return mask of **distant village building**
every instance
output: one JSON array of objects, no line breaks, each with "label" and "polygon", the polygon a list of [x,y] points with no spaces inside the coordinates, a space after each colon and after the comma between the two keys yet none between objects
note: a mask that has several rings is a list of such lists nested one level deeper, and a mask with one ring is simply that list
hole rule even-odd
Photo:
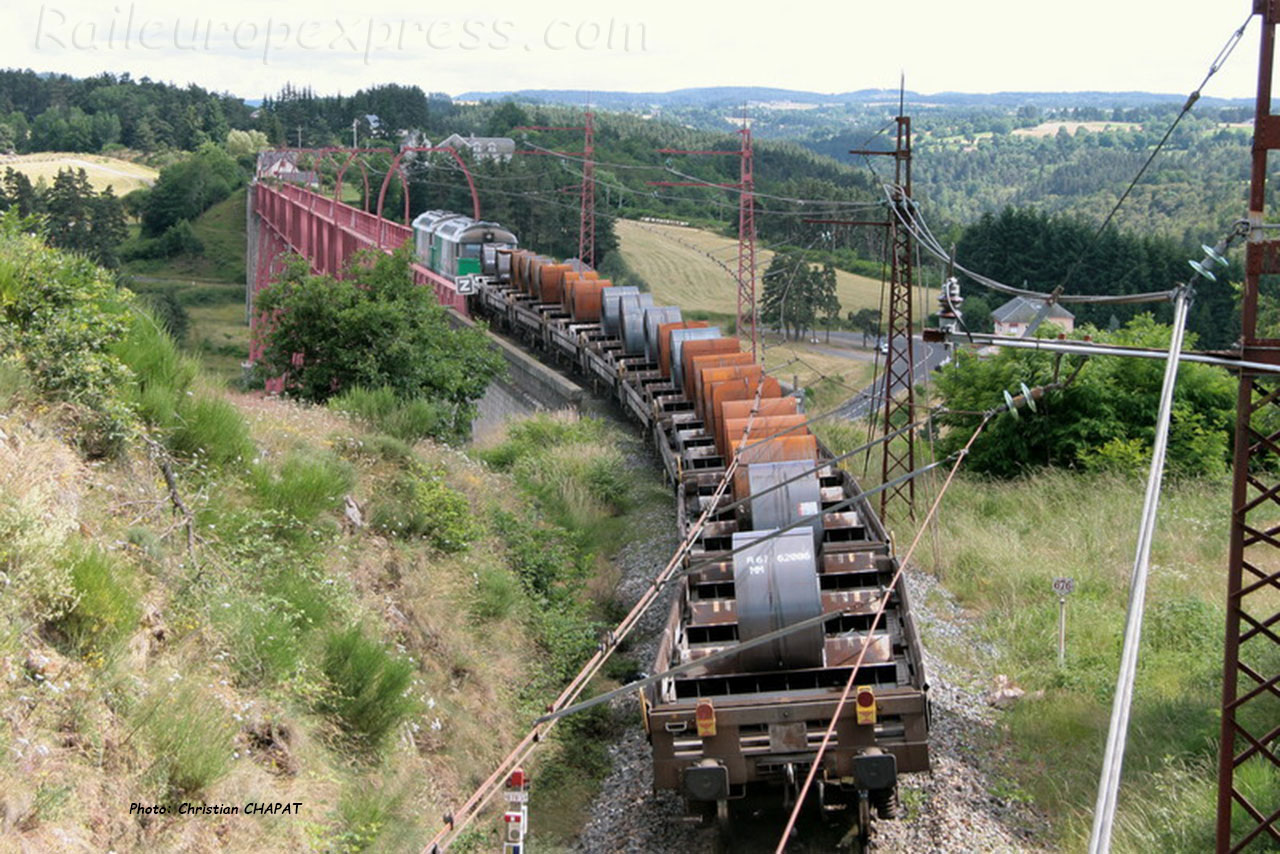
[{"label": "distant village building", "polygon": [[515,153],[515,142],[512,138],[492,137],[477,137],[473,135],[465,137],[456,133],[439,142],[440,147],[450,147],[456,150],[468,149],[475,160],[492,160],[509,161]]},{"label": "distant village building", "polygon": [[319,176],[316,171],[299,169],[296,161],[297,153],[286,151],[263,151],[258,154],[258,173],[260,177],[273,178],[308,187],[314,188],[319,186]]},{"label": "distant village building", "polygon": [[[1044,300],[1017,296],[992,311],[995,335],[1010,337],[1022,337],[1028,328],[1044,307]],[[1057,326],[1067,333],[1074,330],[1074,315],[1059,304],[1054,303],[1050,308],[1044,320]]]},{"label": "distant village building", "polygon": [[[409,148],[429,148],[433,145],[430,140],[426,135],[424,131],[415,129],[402,129],[397,132],[399,139],[399,146],[402,151]],[[417,152],[406,152],[405,159],[411,160],[416,158]]]}]

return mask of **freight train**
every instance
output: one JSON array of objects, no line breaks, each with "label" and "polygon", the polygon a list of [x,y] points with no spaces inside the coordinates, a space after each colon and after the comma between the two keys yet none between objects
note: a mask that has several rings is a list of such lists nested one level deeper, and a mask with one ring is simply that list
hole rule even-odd
[{"label": "freight train", "polygon": [[[897,806],[897,774],[929,769],[929,703],[919,637],[887,532],[850,474],[832,463],[832,453],[809,431],[802,406],[729,335],[703,321],[683,321],[679,307],[655,305],[651,294],[613,284],[577,260],[559,261],[522,248],[495,247],[493,273],[480,279],[470,301],[473,311],[569,365],[611,396],[650,435],[675,494],[681,536],[708,512],[678,583],[652,672],[657,674],[704,659],[708,661],[641,689],[644,725],[652,748],[653,786],[681,793],[692,813],[729,825],[731,804],[764,792],[790,800],[808,772],[862,647],[867,646],[856,680],[855,700],[843,706],[817,778],[817,802],[826,815],[847,817],[854,848],[867,844],[873,814],[891,818]],[[734,456],[739,460],[729,492],[716,490]],[[877,629],[868,636],[878,604],[888,592],[888,607]],[[779,630],[802,623],[806,628],[779,636]]]}]

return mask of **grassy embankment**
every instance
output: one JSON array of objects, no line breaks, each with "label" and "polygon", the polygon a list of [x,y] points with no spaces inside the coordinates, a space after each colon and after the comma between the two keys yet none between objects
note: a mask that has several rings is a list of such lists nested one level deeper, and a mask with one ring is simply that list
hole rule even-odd
[{"label": "grassy embankment", "polygon": [[[924,634],[925,645],[979,675],[979,690],[990,690],[1001,673],[1028,692],[1001,720],[989,743],[975,747],[997,753],[1006,770],[994,794],[1031,803],[1050,821],[1053,849],[1082,851],[1087,842],[1118,665],[1145,478],[1042,469],[1008,482],[961,474],[941,505],[936,535],[925,535],[914,560],[938,576],[949,600],[929,603],[947,615],[955,605],[968,629],[965,644],[955,645],[952,633]],[[1230,485],[1225,473],[1218,478],[1167,480],[1151,559],[1152,569],[1114,845],[1116,852],[1199,852],[1213,848]],[[1057,667],[1058,600],[1050,585],[1056,576],[1074,577],[1077,591],[1068,598],[1066,667]],[[824,423],[814,429],[837,452],[866,440],[865,424]],[[1263,804],[1280,805],[1280,777],[1261,775],[1256,764],[1245,769],[1243,783]],[[1271,697],[1253,727],[1266,732],[1280,720],[1280,700]],[[889,515],[899,543],[909,542],[918,526],[899,511]],[[927,477],[917,485],[917,511],[929,506],[940,479]],[[876,451],[865,484],[878,482],[879,455]],[[917,445],[917,465],[925,461],[927,447]],[[1274,674],[1280,660],[1260,667]],[[862,475],[860,456],[851,469]]]},{"label": "grassy embankment", "polygon": [[[926,539],[918,559],[939,575],[970,625],[973,645],[956,646],[925,636],[931,648],[984,675],[988,689],[999,672],[1029,692],[1003,719],[988,748],[999,753],[1008,765],[997,795],[1032,802],[1052,823],[1052,847],[1080,851],[1086,846],[1120,650],[1144,479],[1043,472],[1009,483],[962,477],[943,502],[940,527],[940,560],[935,563]],[[1165,491],[1152,557],[1152,571],[1114,847],[1117,852],[1198,852],[1212,849],[1230,484],[1224,479],[1171,483]],[[1055,576],[1072,576],[1078,585],[1068,601],[1067,665],[1059,670],[1056,660],[1058,602],[1049,585]],[[1241,784],[1264,806],[1280,803],[1280,776],[1264,774],[1256,763],[1244,769]],[[1253,721],[1255,730],[1267,731],[1280,717],[1280,700]],[[1277,661],[1262,670],[1275,673]]]},{"label": "grassy embankment", "polygon": [[[352,414],[228,393],[143,315],[133,315],[102,275],[11,233],[0,246],[0,268],[9,283],[1,332],[18,358],[0,369],[0,542],[7,592],[0,604],[1,785],[5,792],[4,850],[191,850],[320,851],[407,850],[419,845],[522,733],[570,669],[594,647],[595,622],[611,608],[609,580],[587,583],[608,550],[626,546],[636,526],[626,515],[662,493],[617,465],[614,435],[596,422],[538,422],[497,450],[496,472],[455,449],[415,440],[412,417]],[[171,810],[185,803],[300,802],[301,813],[266,816],[176,816]],[[580,795],[557,800],[569,810],[590,792],[555,747],[532,769],[554,793],[556,774]],[[563,732],[574,763],[581,729],[610,724],[588,720]],[[23,305],[64,301],[68,310],[28,316]],[[169,814],[130,815],[131,802],[167,806]],[[365,411],[353,395],[341,403],[356,414]]]}]

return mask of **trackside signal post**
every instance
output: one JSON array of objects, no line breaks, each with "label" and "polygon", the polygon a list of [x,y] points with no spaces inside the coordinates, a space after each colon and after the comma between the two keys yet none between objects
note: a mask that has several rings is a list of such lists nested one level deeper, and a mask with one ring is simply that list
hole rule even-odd
[{"label": "trackside signal post", "polygon": [[1056,577],[1053,582],[1053,590],[1058,595],[1059,603],[1058,648],[1058,664],[1060,668],[1065,667],[1066,635],[1066,610],[1067,596],[1073,592],[1075,588],[1074,579],[1067,577]]},{"label": "trackside signal post", "polygon": [[503,845],[503,854],[524,854],[525,838],[528,832],[528,778],[522,768],[516,768],[508,778],[504,797],[507,803],[507,807],[503,817],[505,828],[505,839]]},{"label": "trackside signal post", "polygon": [[[1274,518],[1280,502],[1280,432],[1263,425],[1276,423],[1265,416],[1280,408],[1280,382],[1275,375],[1241,367],[1234,447],[1232,509],[1227,589],[1227,606],[1216,834],[1217,854],[1232,854],[1280,842],[1280,803],[1254,803],[1239,780],[1243,771],[1280,774],[1280,672],[1276,672],[1280,642],[1280,610],[1274,605],[1280,586]],[[1267,237],[1276,233],[1263,228],[1268,152],[1280,148],[1280,116],[1271,113],[1276,24],[1280,19],[1280,0],[1254,0],[1253,12],[1261,17],[1261,39],[1248,216],[1249,226],[1241,320],[1240,358],[1245,362],[1280,364],[1280,339],[1259,337],[1257,326],[1259,284],[1262,276],[1280,274],[1280,240]]]},{"label": "trackside signal post", "polygon": [[756,299],[756,242],[753,145],[750,125],[744,106],[739,150],[704,150],[658,149],[658,153],[676,155],[718,155],[737,156],[740,160],[740,179],[734,183],[695,181],[648,181],[648,185],[668,187],[693,186],[697,187],[718,186],[738,191],[739,204],[739,237],[737,279],[738,290],[736,324],[737,335],[750,339],[752,357],[756,357],[759,346],[759,310]]}]

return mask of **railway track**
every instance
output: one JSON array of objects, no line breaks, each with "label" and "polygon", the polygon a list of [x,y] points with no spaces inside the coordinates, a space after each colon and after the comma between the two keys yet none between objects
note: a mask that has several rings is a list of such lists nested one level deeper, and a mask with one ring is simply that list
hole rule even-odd
[{"label": "railway track", "polygon": [[[674,592],[663,633],[655,645],[651,677],[629,689],[642,695],[653,788],[679,795],[691,816],[706,816],[739,851],[766,835],[751,830],[755,823],[774,824],[815,761],[820,761],[812,809],[827,820],[800,826],[826,850],[841,842],[847,850],[862,850],[869,839],[872,815],[893,815],[898,772],[928,769],[928,688],[906,589],[886,532],[857,485],[808,431],[808,418],[731,338],[701,322],[684,322],[677,308],[657,306],[633,288],[613,288],[582,267],[500,250],[508,276],[477,283],[471,309],[589,382],[597,393],[613,398],[650,438],[675,493],[682,550],[648,593]],[[559,699],[543,723],[573,711],[575,695]],[[857,703],[846,703],[839,687],[858,679]]]}]

